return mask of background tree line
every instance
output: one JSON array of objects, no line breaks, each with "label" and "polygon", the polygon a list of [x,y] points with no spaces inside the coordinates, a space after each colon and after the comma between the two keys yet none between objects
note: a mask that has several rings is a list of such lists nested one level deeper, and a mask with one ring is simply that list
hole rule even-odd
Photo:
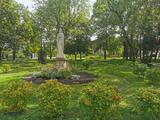
[{"label": "background tree line", "polygon": [[[152,58],[153,57],[157,58],[160,47],[160,4],[159,0],[97,0],[94,6],[92,20],[96,32],[98,37],[97,42],[105,44],[105,46],[102,46],[104,51],[104,58],[106,57],[105,53],[108,48],[110,47],[106,47],[109,41],[111,36],[117,36],[121,42],[123,46],[123,58],[125,59],[129,59],[135,61],[136,58],[140,58],[142,62],[151,62]],[[99,47],[101,46],[96,46]]]},{"label": "background tree line", "polygon": [[[34,53],[38,55],[39,59],[43,61],[47,55],[51,59],[55,56],[56,50],[56,37],[58,32],[61,27],[65,36],[65,53],[74,55],[76,60],[78,53],[81,59],[84,54],[95,54],[99,51],[103,51],[103,55],[105,60],[108,56],[123,56],[124,59],[129,59],[133,61],[139,59],[143,62],[151,62],[153,58],[156,60],[160,50],[160,4],[159,0],[97,0],[94,4],[92,11],[89,0],[34,0],[36,7],[34,11],[30,12],[27,8],[13,0],[0,0],[0,60],[5,59],[9,59],[11,56],[14,61],[18,57],[33,57],[32,54]],[[91,39],[93,35],[97,37],[93,42]]]}]

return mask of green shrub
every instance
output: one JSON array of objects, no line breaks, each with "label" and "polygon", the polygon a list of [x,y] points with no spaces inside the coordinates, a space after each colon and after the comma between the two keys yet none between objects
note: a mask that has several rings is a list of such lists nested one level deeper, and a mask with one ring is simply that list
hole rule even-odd
[{"label": "green shrub", "polygon": [[140,89],[137,91],[135,97],[136,95],[137,104],[137,108],[138,112],[144,114],[149,116],[147,117],[153,117],[151,118],[158,116],[156,115],[160,114],[160,89],[146,88],[144,89]]},{"label": "green shrub", "polygon": [[82,61],[83,66],[87,69],[93,64],[93,61],[83,60],[85,61]]},{"label": "green shrub", "polygon": [[97,120],[100,119],[104,119],[108,116],[106,116],[106,112],[109,112],[114,106],[118,105],[121,99],[121,97],[116,87],[110,86],[106,86],[102,84],[95,84],[88,86],[81,90],[82,95],[79,99],[80,106],[84,113],[88,116],[89,116],[89,119],[93,119]]},{"label": "green shrub", "polygon": [[143,64],[135,63],[134,69],[134,73],[138,75],[140,76],[138,77],[143,77],[144,78],[148,68],[146,64]]},{"label": "green shrub", "polygon": [[2,67],[2,71],[3,73],[7,73],[11,70],[11,66],[8,64],[3,64]]},{"label": "green shrub", "polygon": [[1,100],[2,104],[4,107],[4,111],[9,112],[20,112],[26,109],[27,103],[30,98],[30,97],[32,94],[32,84],[28,82],[13,82],[9,84],[1,93]]},{"label": "green shrub", "polygon": [[160,82],[160,68],[154,68],[147,71],[147,78],[151,83],[155,83]]},{"label": "green shrub", "polygon": [[55,80],[48,80],[47,82],[41,85],[40,86],[37,92],[37,94],[39,106],[43,113],[44,117],[55,117],[53,118],[61,116],[63,113],[63,112],[67,110],[70,100],[70,97],[71,89],[67,86],[60,83]]},{"label": "green shrub", "polygon": [[70,79],[72,76],[72,72],[70,71],[60,71],[60,73],[61,73],[63,78],[68,79]]},{"label": "green shrub", "polygon": [[38,59],[39,63],[44,64],[46,64],[46,59],[47,55],[46,50],[42,48],[42,49],[39,50],[38,55]]}]

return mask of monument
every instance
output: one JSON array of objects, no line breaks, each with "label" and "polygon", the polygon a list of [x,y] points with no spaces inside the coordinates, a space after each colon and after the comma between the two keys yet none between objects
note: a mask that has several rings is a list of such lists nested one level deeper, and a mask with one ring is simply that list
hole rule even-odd
[{"label": "monument", "polygon": [[64,50],[64,34],[61,28],[60,27],[59,32],[57,36],[56,43],[57,41],[57,50],[56,63],[55,68],[59,71],[63,70],[67,68],[67,64],[65,59]]}]

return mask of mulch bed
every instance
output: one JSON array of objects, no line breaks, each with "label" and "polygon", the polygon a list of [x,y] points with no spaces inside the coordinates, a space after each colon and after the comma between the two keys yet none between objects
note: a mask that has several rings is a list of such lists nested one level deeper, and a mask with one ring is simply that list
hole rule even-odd
[{"label": "mulch bed", "polygon": [[[64,84],[80,84],[87,83],[91,82],[96,81],[96,76],[93,75],[89,73],[83,72],[77,74],[81,76],[80,77],[79,79],[57,79],[58,81]],[[31,77],[27,77],[25,78],[24,79],[24,80],[38,84],[44,83],[48,80],[50,79],[42,78],[37,78]]]}]

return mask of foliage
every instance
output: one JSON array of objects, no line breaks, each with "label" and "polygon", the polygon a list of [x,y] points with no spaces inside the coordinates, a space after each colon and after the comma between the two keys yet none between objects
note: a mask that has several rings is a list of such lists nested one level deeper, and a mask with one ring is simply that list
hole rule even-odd
[{"label": "foliage", "polygon": [[98,84],[93,84],[82,89],[81,94],[82,94],[79,100],[80,106],[84,111],[90,118],[91,119],[101,119],[107,117],[106,114],[106,112],[109,112],[114,105],[118,105],[121,99],[121,97],[117,89],[118,88],[116,88],[112,86],[106,86],[103,84],[102,84],[96,83]]},{"label": "foliage", "polygon": [[135,63],[134,68],[134,73],[138,75],[140,76],[138,77],[143,77],[144,78],[148,68],[146,64]]},{"label": "foliage", "polygon": [[82,62],[83,66],[87,69],[93,64],[93,61],[85,60],[83,61]]},{"label": "foliage", "polygon": [[155,83],[156,83],[160,82],[160,68],[153,68],[147,71],[147,78],[150,82]]},{"label": "foliage", "polygon": [[5,51],[9,51],[13,52],[12,53],[13,60],[15,60],[18,52],[20,51],[20,54],[27,50],[30,51],[28,46],[31,46],[30,43],[35,43],[32,41],[35,41],[34,36],[33,32],[33,30],[35,34],[38,31],[34,31],[33,28],[33,22],[34,24],[32,17],[33,17],[27,8],[25,8],[22,4],[18,4],[15,0],[10,0],[6,2],[5,0],[1,0],[0,5],[0,11],[1,15],[0,19],[1,21],[0,25],[2,29],[0,31],[0,59],[1,61],[2,57],[8,59],[9,55],[8,52],[6,54]]},{"label": "foliage", "polygon": [[1,93],[1,97],[2,105],[3,105],[5,109],[4,110],[8,112],[20,112],[26,109],[27,105],[28,102],[32,94],[32,84],[28,82],[18,82],[14,81],[16,82],[11,82]]},{"label": "foliage", "polygon": [[60,83],[55,80],[50,80],[45,83],[41,85],[40,86],[37,92],[38,101],[39,105],[39,107],[43,112],[45,117],[53,117],[55,118],[60,116],[64,113],[63,112],[67,110],[70,100],[71,89],[67,86]]},{"label": "foliage", "polygon": [[[158,17],[160,13],[159,6],[159,2],[155,0],[149,0],[151,1],[145,0],[115,0],[96,0],[93,7],[93,12],[92,19],[93,27],[97,36],[97,43],[95,46],[103,48],[104,51],[109,48],[113,53],[113,47],[116,51],[116,48],[120,45],[118,45],[115,40],[113,44],[108,42],[110,42],[110,37],[115,37],[115,34],[119,33],[116,37],[116,38],[120,39],[124,49],[123,52],[123,58],[128,59],[135,61],[138,55],[143,62],[147,62],[152,60],[153,55],[155,55],[154,58],[158,54],[159,46],[160,42],[158,37],[160,33],[160,28],[156,25],[160,26],[160,18]],[[117,44],[116,47],[113,45]],[[119,29],[116,28],[118,27]]]},{"label": "foliage", "polygon": [[3,73],[7,73],[11,70],[11,66],[8,64],[4,64],[3,63],[2,68]]},{"label": "foliage", "polygon": [[48,79],[60,79],[61,78],[68,79],[72,77],[72,72],[70,71],[63,71],[65,70],[61,71],[53,70],[48,70],[50,71],[45,71],[34,73],[31,75],[34,77],[40,77]]},{"label": "foliage", "polygon": [[46,56],[47,58],[46,53],[47,52],[43,49],[40,49],[39,53],[38,54],[38,60],[41,64],[45,64],[46,62]]},{"label": "foliage", "polygon": [[137,108],[139,112],[143,114],[147,114],[149,117],[153,117],[156,118],[156,117],[160,112],[160,89],[146,88],[141,88],[143,89],[139,89],[136,94],[135,96],[137,101]]}]

